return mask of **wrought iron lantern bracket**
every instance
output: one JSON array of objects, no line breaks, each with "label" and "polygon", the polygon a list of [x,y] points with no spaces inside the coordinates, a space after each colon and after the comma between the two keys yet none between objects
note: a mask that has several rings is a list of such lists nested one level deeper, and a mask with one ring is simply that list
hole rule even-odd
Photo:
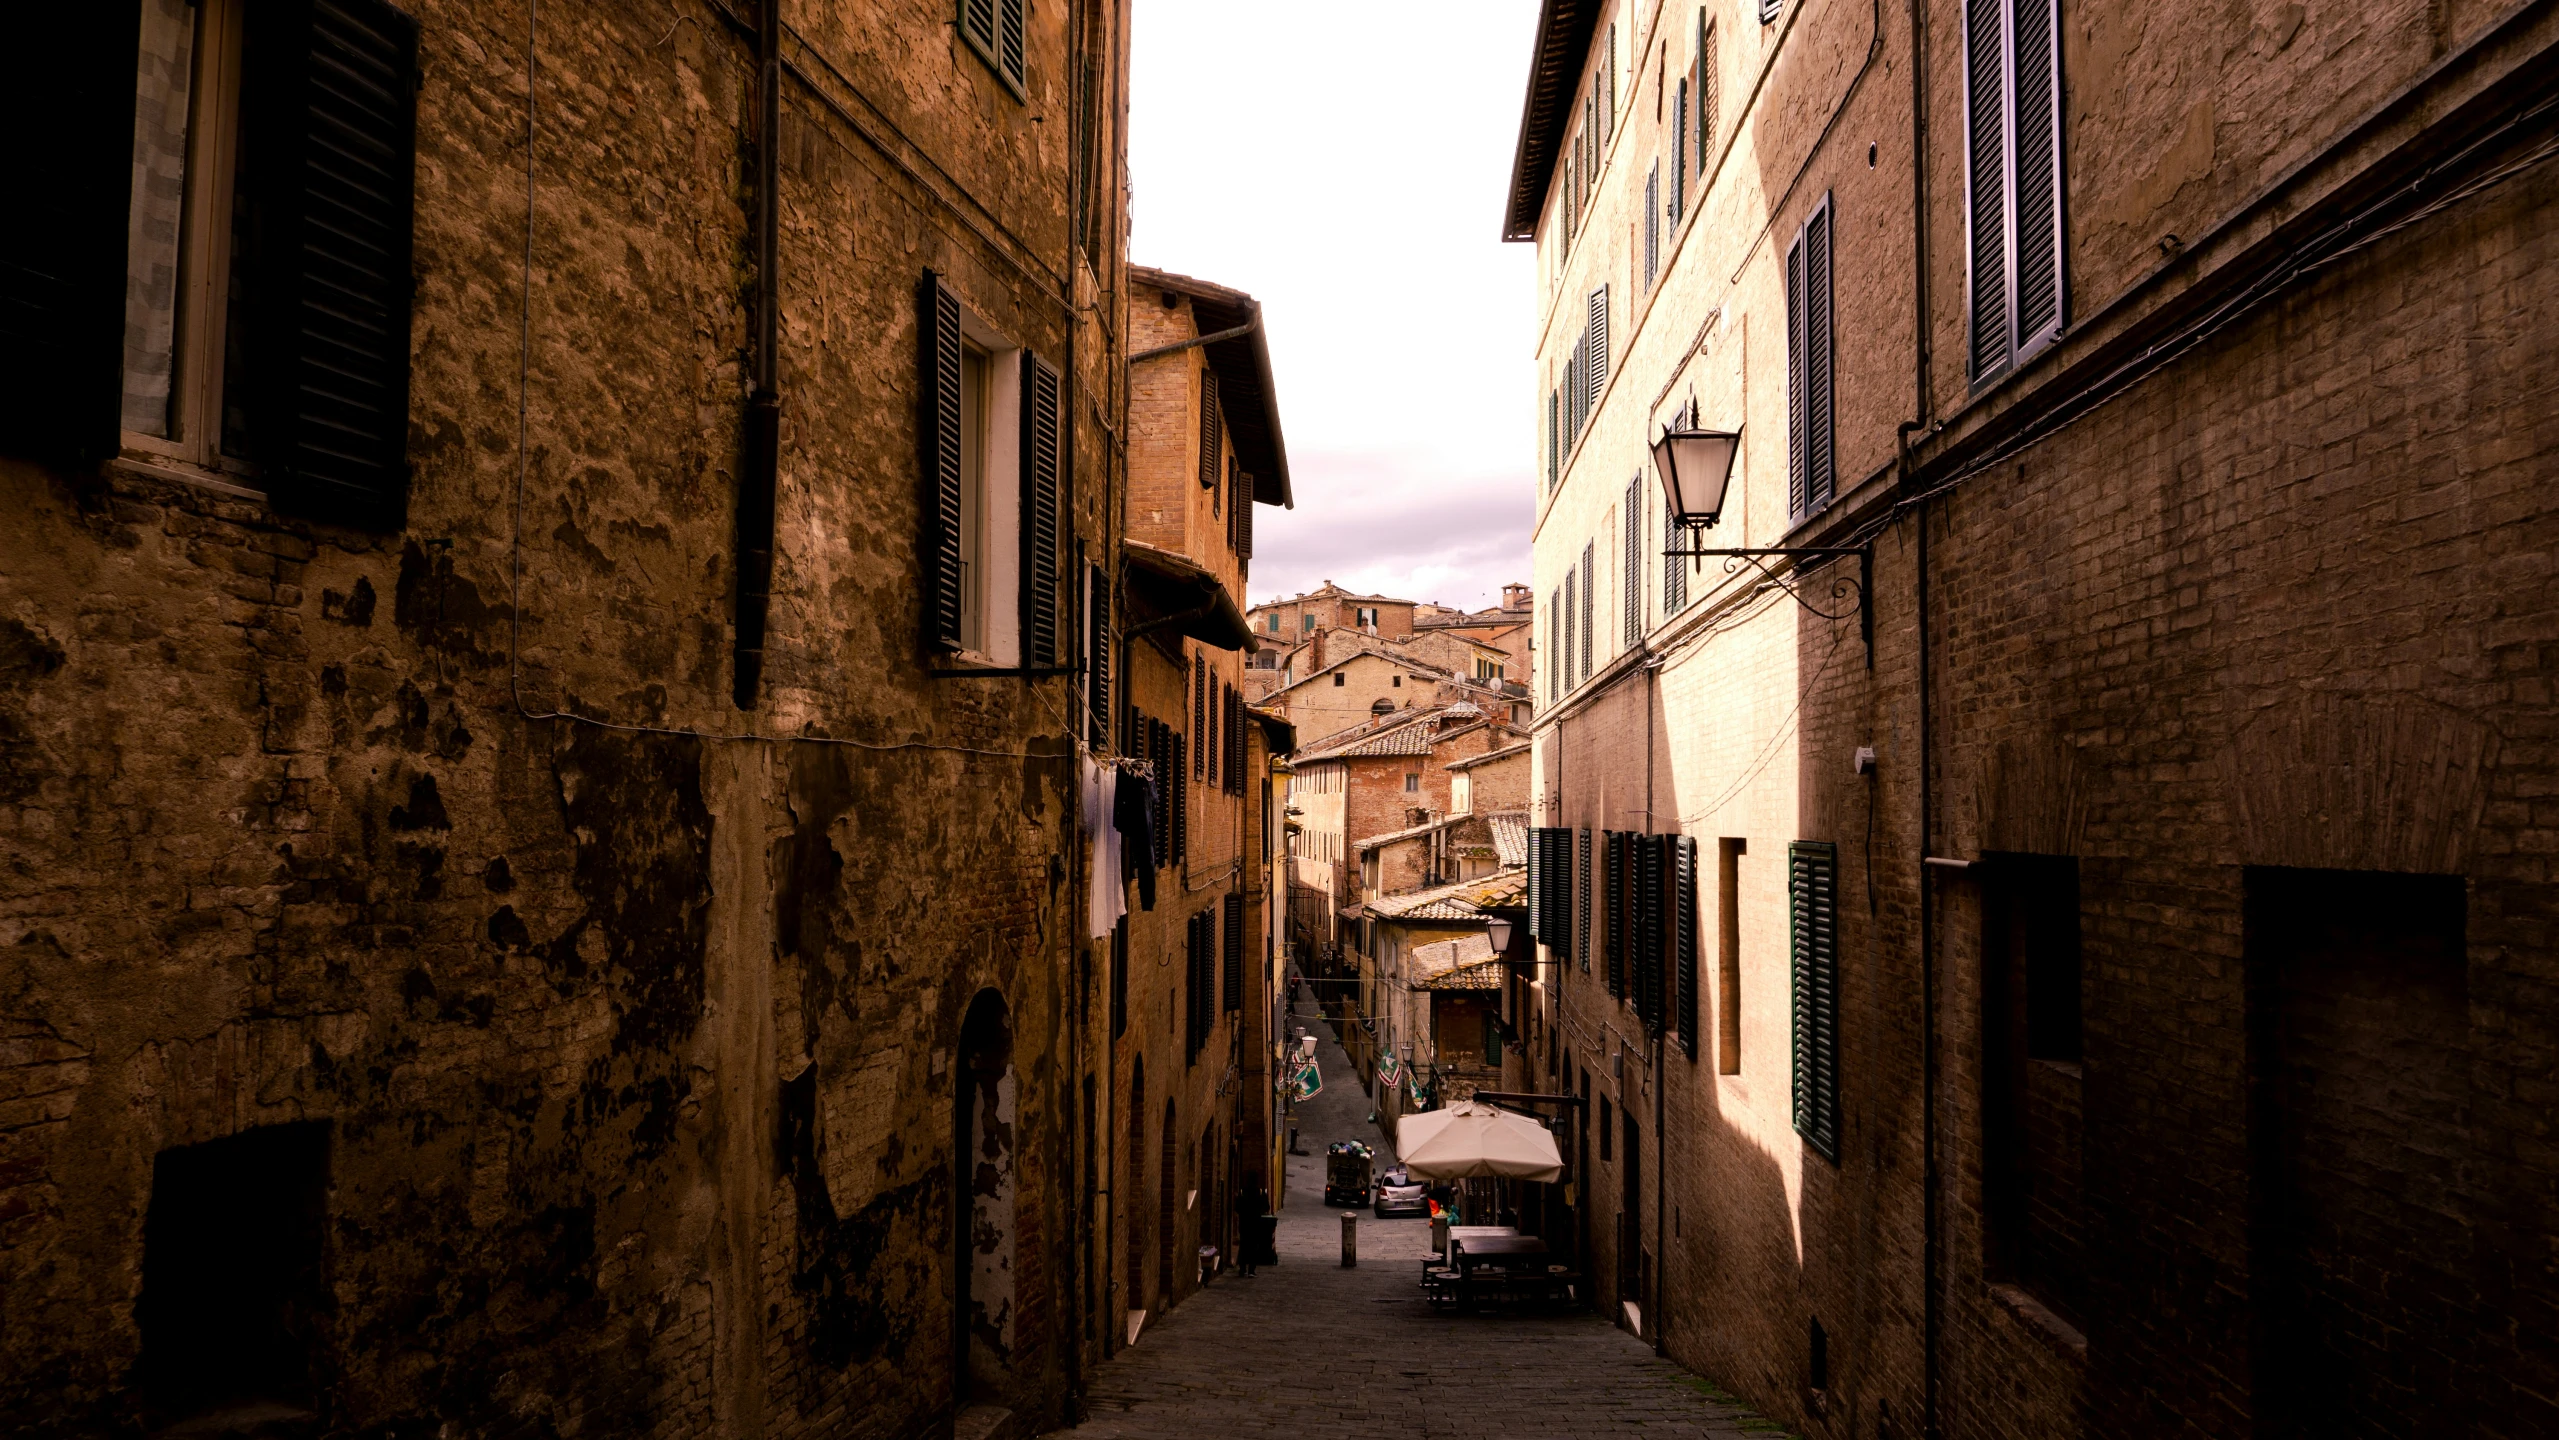
[{"label": "wrought iron lantern bracket", "polygon": [[[1826,610],[1807,598],[1802,583],[1789,577],[1800,576],[1808,563],[1853,556],[1858,560],[1858,574],[1853,578],[1840,574],[1830,583],[1829,598],[1836,601],[1853,596],[1868,668],[1874,667],[1873,623],[1870,599],[1872,586],[1872,544],[1855,546],[1790,548],[1670,548],[1661,553],[1667,558],[1721,558],[1725,574],[1736,574],[1746,563],[1811,614],[1832,621],[1847,619],[1849,612]],[[1774,558],[1798,562],[1782,572],[1764,562]]]}]

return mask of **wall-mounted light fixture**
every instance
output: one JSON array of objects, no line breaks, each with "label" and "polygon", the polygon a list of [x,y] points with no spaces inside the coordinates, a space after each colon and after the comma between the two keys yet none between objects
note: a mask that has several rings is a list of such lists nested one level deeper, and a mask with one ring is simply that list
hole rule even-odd
[{"label": "wall-mounted light fixture", "polygon": [[[1664,490],[1673,534],[1701,532],[1714,527],[1722,516],[1741,433],[1673,426],[1664,428],[1651,446],[1655,468]],[[1824,611],[1806,599],[1798,583],[1790,579],[1811,562],[1852,555],[1860,560],[1859,576],[1853,580],[1843,577],[1832,583],[1832,598],[1843,598],[1853,588],[1869,669],[1874,663],[1871,612],[1867,601],[1871,586],[1872,546],[1791,548],[1696,548],[1675,546],[1662,552],[1666,558],[1720,558],[1728,575],[1747,563],[1809,611],[1826,619],[1845,619],[1846,614]],[[1774,558],[1795,561],[1781,572],[1762,562]]]}]

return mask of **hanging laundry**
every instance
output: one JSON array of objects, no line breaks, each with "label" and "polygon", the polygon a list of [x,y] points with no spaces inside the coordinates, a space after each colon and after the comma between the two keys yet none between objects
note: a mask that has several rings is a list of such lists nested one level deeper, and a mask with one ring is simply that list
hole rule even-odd
[{"label": "hanging laundry", "polygon": [[[1156,809],[1155,778],[1138,771],[1121,772],[1115,814],[1122,864],[1133,869],[1138,884],[1139,908],[1150,913],[1155,905],[1156,879],[1154,817]],[[1125,876],[1122,870],[1115,868],[1113,874]]]},{"label": "hanging laundry", "polygon": [[1114,766],[1098,763],[1088,757],[1083,761],[1082,788],[1082,830],[1091,844],[1089,927],[1092,938],[1108,937],[1126,910],[1125,884],[1123,878],[1122,836],[1115,818],[1119,809],[1120,773]]}]

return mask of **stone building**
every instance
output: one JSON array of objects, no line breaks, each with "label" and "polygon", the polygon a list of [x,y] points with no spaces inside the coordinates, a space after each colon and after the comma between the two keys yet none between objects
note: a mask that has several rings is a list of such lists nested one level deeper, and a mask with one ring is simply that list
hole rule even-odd
[{"label": "stone building", "polygon": [[1084,679],[1122,507],[1127,7],[1111,1],[701,7],[353,1],[134,0],[29,11],[0,50],[1,170],[19,204],[0,249],[0,1136],[0,1429],[17,1436],[126,1435],[186,1421],[292,1434],[888,1436],[1055,1425],[1101,1340],[1094,1097],[1109,1034],[1084,930],[1076,751],[1106,741],[1112,702]]},{"label": "stone building", "polygon": [[1238,1194],[1279,1191],[1270,1069],[1277,988],[1270,882],[1280,850],[1269,760],[1295,743],[1287,722],[1250,710],[1239,685],[1254,645],[1242,612],[1255,506],[1291,503],[1287,460],[1258,303],[1248,295],[1184,276],[1132,266],[1128,272],[1131,358],[1118,733],[1120,755],[1144,762],[1157,784],[1161,861],[1130,891],[1129,912],[1109,938],[1111,1068],[1104,1111],[1113,1118],[1112,1193],[1124,1197],[1109,1223],[1112,1340],[1121,1345],[1236,1256]]},{"label": "stone building", "polygon": [[[1575,1193],[1603,1308],[1803,1435],[2536,1434],[2559,1429],[2555,1160],[2534,1096],[2553,1056],[2551,656],[2559,653],[2551,399],[2559,320],[2554,14],[2547,6],[2132,8],[1989,0],[1944,8],[1546,0],[1503,225],[1539,252],[1535,911],[1543,964],[1513,1085],[1582,1096]],[[1740,436],[1715,527],[1672,531],[1650,444],[1680,424]],[[1665,559],[1664,550],[1756,547],[1752,557]]]},{"label": "stone building", "polygon": [[1459,637],[1499,650],[1507,656],[1506,677],[1523,683],[1532,671],[1535,618],[1532,586],[1522,583],[1504,584],[1499,604],[1477,611],[1441,611],[1435,606],[1417,610],[1416,636],[1438,633]]},{"label": "stone building", "polygon": [[1415,601],[1351,593],[1326,580],[1317,590],[1251,607],[1250,618],[1255,633],[1293,644],[1323,626],[1369,632],[1386,639],[1408,639],[1415,633]]}]

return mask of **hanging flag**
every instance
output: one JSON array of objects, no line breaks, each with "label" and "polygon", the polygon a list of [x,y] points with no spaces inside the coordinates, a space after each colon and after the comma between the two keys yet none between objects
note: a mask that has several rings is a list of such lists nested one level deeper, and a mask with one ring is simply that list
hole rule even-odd
[{"label": "hanging flag", "polygon": [[1376,1078],[1379,1085],[1387,1089],[1393,1089],[1404,1078],[1404,1068],[1399,1057],[1390,1052],[1381,1059],[1376,1071]]},{"label": "hanging flag", "polygon": [[1297,1098],[1301,1100],[1313,1097],[1321,1091],[1322,1083],[1320,1071],[1316,1064],[1310,1059],[1296,1075]]}]

